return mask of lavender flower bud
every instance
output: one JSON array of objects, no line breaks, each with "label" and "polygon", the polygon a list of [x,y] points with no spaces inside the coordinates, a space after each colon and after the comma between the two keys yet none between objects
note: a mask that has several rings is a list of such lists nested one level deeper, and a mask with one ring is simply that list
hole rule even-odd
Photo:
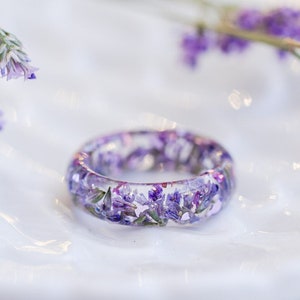
[{"label": "lavender flower bud", "polygon": [[22,48],[22,44],[19,39],[18,39],[13,35],[1,29],[0,30],[0,72],[2,77],[6,77],[8,80],[14,78],[24,77],[24,79],[32,79],[36,78],[34,72],[38,69],[31,66],[29,64],[30,61],[27,55]]},{"label": "lavender flower bud", "polygon": [[184,52],[184,60],[189,66],[194,67],[197,65],[197,59],[199,55],[200,54],[205,52],[208,50],[210,42],[207,34],[203,32],[202,33],[198,33],[194,32],[196,33],[191,33],[184,35],[181,45]]}]

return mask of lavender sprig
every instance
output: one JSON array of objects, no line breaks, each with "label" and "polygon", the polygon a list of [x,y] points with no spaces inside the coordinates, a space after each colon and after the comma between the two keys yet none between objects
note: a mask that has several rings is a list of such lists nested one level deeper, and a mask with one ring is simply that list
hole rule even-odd
[{"label": "lavender sprig", "polygon": [[23,47],[21,42],[17,37],[12,34],[0,29],[0,68],[1,76],[7,78],[7,80],[11,79],[15,79],[20,77],[24,77],[24,79],[35,79],[36,77],[34,72],[38,69],[29,65],[30,60],[27,55],[23,50]]},{"label": "lavender sprig", "polygon": [[199,56],[211,49],[218,49],[225,53],[241,52],[248,48],[251,42],[263,43],[275,47],[281,56],[289,53],[300,59],[299,48],[300,50],[300,10],[285,7],[274,9],[267,11],[262,11],[251,9],[244,9],[240,10],[235,8],[208,6],[207,2],[200,1],[201,5],[215,10],[219,17],[217,22],[212,24],[207,22],[202,21],[194,24],[194,31],[184,35],[181,43],[184,53],[184,61],[191,66],[196,66]]}]

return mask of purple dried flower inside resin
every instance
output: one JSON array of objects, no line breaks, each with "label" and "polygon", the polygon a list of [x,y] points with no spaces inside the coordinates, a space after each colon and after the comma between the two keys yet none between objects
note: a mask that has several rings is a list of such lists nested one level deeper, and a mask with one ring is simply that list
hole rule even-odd
[{"label": "purple dried flower inside resin", "polygon": [[118,185],[115,189],[114,187],[113,191],[116,196],[116,198],[124,200],[125,202],[129,202],[130,203],[134,201],[135,197],[135,195],[131,190],[130,186],[127,184],[120,184],[122,185]]},{"label": "purple dried flower inside resin", "polygon": [[80,168],[80,166],[70,166],[69,173],[71,175],[69,179],[68,177],[69,190],[73,193],[77,195],[86,195],[89,189],[86,186],[84,182],[84,179],[87,175],[87,171]]},{"label": "purple dried flower inside resin", "polygon": [[115,211],[117,212],[112,211],[114,212],[111,212],[107,214],[107,218],[109,221],[116,222],[120,222],[122,220],[122,216],[120,211]]},{"label": "purple dried flower inside resin", "polygon": [[157,184],[155,186],[154,184],[151,190],[149,190],[148,195],[149,199],[150,199],[154,201],[158,201],[156,200],[162,199],[163,195],[163,190],[161,186]]},{"label": "purple dried flower inside resin", "polygon": [[216,170],[213,174],[213,178],[219,183],[222,183],[224,180],[224,175],[221,173],[217,171]]},{"label": "purple dried flower inside resin", "polygon": [[174,203],[174,202],[178,204],[180,203],[181,195],[179,191],[176,191],[172,194],[168,194],[167,197],[167,203]]},{"label": "purple dried flower inside resin", "polygon": [[145,195],[142,193],[137,193],[137,191],[135,191],[135,198],[136,202],[142,205],[144,205],[148,203],[149,202]]},{"label": "purple dried flower inside resin", "polygon": [[179,204],[175,203],[169,203],[168,208],[166,210],[166,214],[165,212],[166,217],[171,219],[175,221],[180,221],[182,214],[182,210]]},{"label": "purple dried flower inside resin", "polygon": [[181,195],[179,191],[175,191],[174,193],[170,194],[167,195],[166,204],[166,211],[165,213],[166,217],[176,221],[180,221],[182,214],[182,209],[180,205]]},{"label": "purple dried flower inside resin", "polygon": [[219,189],[219,185],[215,184],[213,184],[212,183],[211,188],[210,196],[212,196],[216,195]]}]

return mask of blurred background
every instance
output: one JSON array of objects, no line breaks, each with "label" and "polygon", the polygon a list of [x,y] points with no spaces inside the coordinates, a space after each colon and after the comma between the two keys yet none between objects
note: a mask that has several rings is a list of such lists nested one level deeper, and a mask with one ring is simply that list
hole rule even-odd
[{"label": "blurred background", "polygon": [[[39,67],[36,81],[0,81],[0,108],[4,113],[5,127],[0,136],[0,289],[5,297],[23,298],[27,294],[31,298],[86,299],[162,299],[187,297],[213,299],[254,299],[297,299],[300,294],[298,280],[300,273],[300,223],[299,186],[300,158],[299,154],[300,112],[300,61],[291,57],[282,61],[268,46],[254,45],[245,53],[224,55],[217,51],[206,53],[196,69],[192,70],[182,63],[180,43],[183,34],[189,31],[189,27],[166,17],[166,12],[187,17],[196,15],[189,2],[169,1],[124,1],[84,0],[25,1],[12,0],[1,2],[1,27],[15,34],[21,39],[35,66]],[[111,132],[138,128],[185,128],[216,139],[230,151],[235,159],[238,186],[230,205],[219,215],[202,226],[155,228],[125,228],[104,223],[73,210],[64,179],[66,169],[72,154],[88,139]],[[276,6],[297,5],[298,1],[233,1],[237,5],[264,8]]]}]

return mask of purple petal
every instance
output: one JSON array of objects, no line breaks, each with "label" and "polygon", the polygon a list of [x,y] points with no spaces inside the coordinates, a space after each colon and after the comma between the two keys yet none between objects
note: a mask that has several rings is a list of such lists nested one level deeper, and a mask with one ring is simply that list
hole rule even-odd
[{"label": "purple petal", "polygon": [[217,46],[220,48],[222,52],[227,53],[236,52],[240,52],[244,50],[249,45],[249,41],[236,37],[228,35],[220,35],[217,42]]},{"label": "purple petal", "polygon": [[245,30],[250,30],[248,31],[255,30],[260,26],[261,26],[263,18],[261,12],[257,10],[244,10],[240,12],[239,13],[235,22],[237,26]]},{"label": "purple petal", "polygon": [[207,33],[204,33],[204,32],[200,34],[196,32],[197,33],[191,33],[184,35],[181,44],[184,53],[183,58],[183,59],[185,63],[192,67],[195,67],[197,63],[197,59],[200,54],[205,52],[208,50],[210,43],[210,39]]}]

